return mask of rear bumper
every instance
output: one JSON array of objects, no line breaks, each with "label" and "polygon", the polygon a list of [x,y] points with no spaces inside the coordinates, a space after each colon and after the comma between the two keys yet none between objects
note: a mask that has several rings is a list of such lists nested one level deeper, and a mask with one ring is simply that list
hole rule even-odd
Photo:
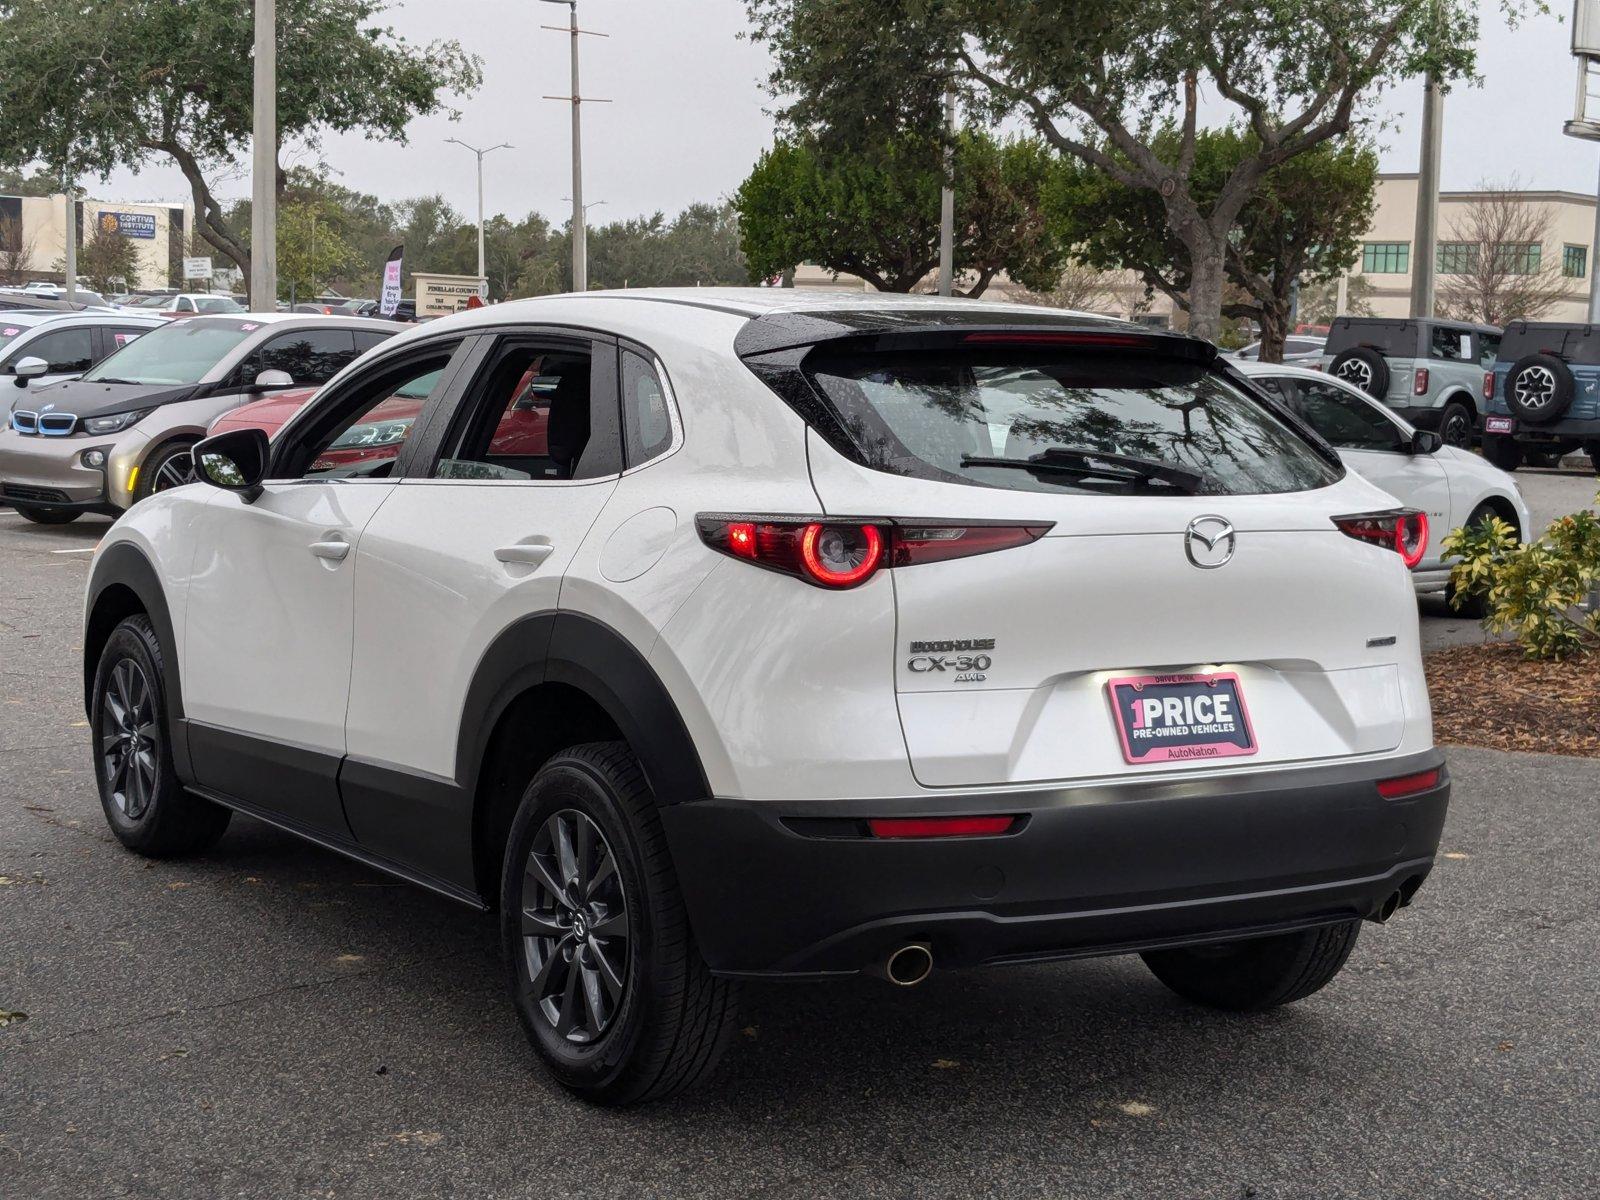
[{"label": "rear bumper", "polygon": [[[925,796],[896,801],[757,802],[714,799],[665,807],[660,811],[699,946],[713,972],[738,976],[819,977],[857,973],[908,941],[930,942],[940,967],[1106,954],[1235,938],[1365,917],[1398,891],[1407,902],[1432,868],[1451,789],[1441,753],[1433,752],[1375,763],[1267,771],[1205,779],[1134,782],[1043,791]],[[1002,837],[879,841],[861,835],[866,817],[1013,812],[1024,818],[1017,830]],[[1441,767],[1438,786],[1400,801],[1379,797],[1376,781]]]},{"label": "rear bumper", "polygon": [[[1532,424],[1513,418],[1515,422],[1513,432],[1509,436],[1522,443],[1559,442],[1581,443],[1600,440],[1600,418],[1568,418],[1541,424]],[[1511,416],[1508,412],[1492,411],[1488,415],[1492,417],[1505,418]]]}]

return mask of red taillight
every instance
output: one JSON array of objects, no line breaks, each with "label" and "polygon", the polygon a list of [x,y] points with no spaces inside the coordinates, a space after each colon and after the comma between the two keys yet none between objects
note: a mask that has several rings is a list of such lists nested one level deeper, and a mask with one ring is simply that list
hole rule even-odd
[{"label": "red taillight", "polygon": [[1422,559],[1427,548],[1429,528],[1426,513],[1415,509],[1396,509],[1380,512],[1333,517],[1334,524],[1348,536],[1393,550],[1400,555],[1407,569],[1414,568]]},{"label": "red taillight", "polygon": [[1416,368],[1413,392],[1417,397],[1426,395],[1429,385],[1429,368]]},{"label": "red taillight", "polygon": [[1430,790],[1438,785],[1440,778],[1440,771],[1436,768],[1427,771],[1380,781],[1376,785],[1380,796],[1389,799],[1401,798]]},{"label": "red taillight", "polygon": [[868,824],[873,837],[885,839],[996,836],[1009,832],[1017,821],[1016,815],[984,816],[869,819]]},{"label": "red taillight", "polygon": [[817,586],[844,590],[866,582],[879,568],[908,566],[982,554],[1031,543],[1051,529],[1051,523],[1024,525],[932,523],[874,519],[772,518],[714,515],[702,515],[696,520],[702,539],[712,548],[768,568],[791,574]]},{"label": "red taillight", "polygon": [[1493,399],[1495,391],[1495,376],[1493,372],[1485,372],[1483,384],[1483,398],[1486,402]]}]

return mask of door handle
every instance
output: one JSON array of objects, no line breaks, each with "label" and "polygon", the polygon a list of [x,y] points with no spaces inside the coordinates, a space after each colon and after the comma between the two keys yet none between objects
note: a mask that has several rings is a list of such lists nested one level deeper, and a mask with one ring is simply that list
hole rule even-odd
[{"label": "door handle", "polygon": [[497,560],[503,563],[536,566],[542,563],[554,550],[552,543],[540,541],[516,544],[499,548],[494,553]]},{"label": "door handle", "polygon": [[310,546],[311,552],[317,557],[335,562],[342,561],[348,553],[350,548],[350,543],[341,539],[314,542]]}]

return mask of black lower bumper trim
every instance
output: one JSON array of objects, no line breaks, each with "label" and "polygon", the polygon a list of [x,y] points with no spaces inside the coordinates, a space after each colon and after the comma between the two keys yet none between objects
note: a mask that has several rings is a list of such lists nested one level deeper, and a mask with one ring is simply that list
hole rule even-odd
[{"label": "black lower bumper trim", "polygon": [[[1398,891],[1409,900],[1431,869],[1448,801],[1448,774],[1431,790],[1399,801],[1380,798],[1374,782],[1442,766],[1442,755],[1431,753],[1378,763],[1270,771],[1204,780],[1145,781],[1036,792],[925,796],[892,801],[756,802],[713,799],[664,807],[661,813],[700,949],[714,972],[739,976],[819,977],[857,973],[908,941],[929,942],[940,967],[1099,955],[1260,935],[1369,916]],[[931,815],[960,811],[1025,813],[1022,831],[1002,837],[891,841],[802,835],[790,824],[795,818]]]}]

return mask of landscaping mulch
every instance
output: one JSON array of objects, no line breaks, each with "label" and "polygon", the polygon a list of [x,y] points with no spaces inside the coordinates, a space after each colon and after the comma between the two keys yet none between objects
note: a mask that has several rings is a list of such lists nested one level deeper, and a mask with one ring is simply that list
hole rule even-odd
[{"label": "landscaping mulch", "polygon": [[1600,757],[1600,655],[1581,656],[1558,662],[1526,660],[1515,644],[1492,643],[1452,647],[1426,656],[1425,665],[1433,709],[1435,739],[1439,742],[1483,746],[1498,749]]}]

